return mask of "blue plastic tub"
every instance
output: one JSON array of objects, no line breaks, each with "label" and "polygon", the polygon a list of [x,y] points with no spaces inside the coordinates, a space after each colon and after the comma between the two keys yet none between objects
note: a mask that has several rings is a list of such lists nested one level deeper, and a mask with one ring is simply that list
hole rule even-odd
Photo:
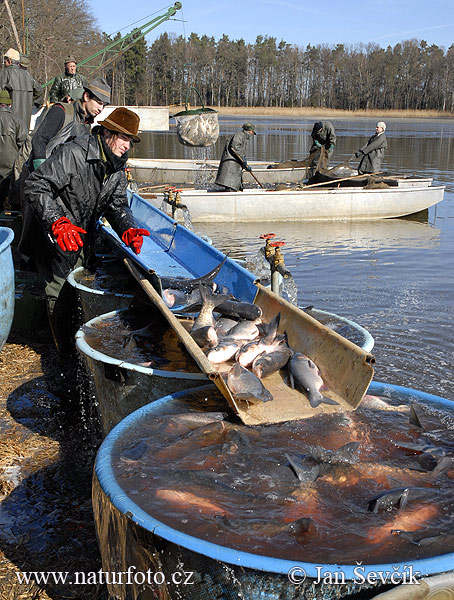
[{"label": "blue plastic tub", "polygon": [[88,321],[100,315],[119,309],[126,308],[130,305],[133,298],[133,293],[122,293],[106,290],[101,290],[90,287],[82,282],[80,278],[86,271],[84,267],[78,267],[69,274],[67,280],[77,291],[81,303],[83,314],[83,322]]},{"label": "blue plastic tub", "polygon": [[0,352],[3,347],[10,333],[14,315],[15,288],[14,277],[14,266],[12,257],[11,244],[14,238],[14,233],[10,228],[0,227]]},{"label": "blue plastic tub", "polygon": [[[377,572],[422,577],[452,570],[454,562],[454,553],[397,564],[364,564],[359,566],[334,564],[317,565],[310,562],[295,562],[239,551],[190,536],[162,523],[136,505],[124,492],[115,477],[112,465],[112,453],[117,440],[127,431],[134,429],[146,416],[191,409],[184,402],[187,391],[167,396],[132,413],[114,428],[102,443],[96,459],[93,490],[93,504],[104,571],[130,571],[162,573],[167,583],[158,582],[148,583],[135,582],[132,576],[129,583],[113,583],[108,587],[112,598],[124,599],[183,598],[187,600],[215,599],[226,600],[241,598],[245,600],[292,600],[297,598],[328,600],[358,597],[353,595],[368,587],[382,588],[379,582],[372,585],[366,579]],[[398,399],[403,403],[416,402],[454,411],[454,402],[408,388],[372,381],[368,393]],[[173,585],[171,575],[176,572],[192,572],[194,584],[190,586]],[[320,573],[331,574],[332,580],[319,582]],[[209,390],[211,385],[189,391]]]},{"label": "blue plastic tub", "polygon": [[[83,327],[76,334],[76,346],[84,357],[94,379],[97,399],[97,408],[101,424],[102,432],[105,436],[112,428],[128,415],[139,408],[168,394],[188,389],[207,382],[207,377],[200,371],[190,373],[179,371],[166,370],[143,366],[118,359],[103,353],[93,348],[89,343]],[[95,317],[86,323],[87,327],[94,327],[128,311],[124,308]]]}]

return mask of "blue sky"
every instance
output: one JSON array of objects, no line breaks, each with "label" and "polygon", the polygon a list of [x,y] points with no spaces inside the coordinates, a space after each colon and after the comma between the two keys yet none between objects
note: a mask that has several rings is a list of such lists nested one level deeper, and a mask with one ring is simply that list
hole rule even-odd
[{"label": "blue sky", "polygon": [[[447,48],[454,43],[454,0],[323,0],[318,2],[302,0],[182,0],[182,9],[177,12],[174,20],[165,21],[147,36],[147,41],[151,42],[165,32],[186,36],[193,32],[219,38],[224,34],[235,40],[240,38],[252,43],[258,35],[273,37],[304,48],[308,44],[352,44],[373,42],[383,47],[413,38]],[[134,27],[165,13],[173,3],[142,2],[135,0],[127,4],[122,0],[87,0],[100,29],[110,34],[119,31],[124,35]]]}]

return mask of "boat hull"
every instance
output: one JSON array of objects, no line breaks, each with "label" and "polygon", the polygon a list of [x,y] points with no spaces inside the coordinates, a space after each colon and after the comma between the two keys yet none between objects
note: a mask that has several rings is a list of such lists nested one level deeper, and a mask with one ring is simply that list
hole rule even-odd
[{"label": "boat hull", "polygon": [[[433,206],[443,199],[445,186],[413,187],[395,187],[384,189],[362,189],[344,188],[325,190],[318,188],[304,190],[266,191],[255,189],[246,189],[242,192],[218,192],[202,190],[184,190],[181,194],[181,202],[188,208],[193,222],[245,222],[268,221],[336,221],[340,220],[355,221],[365,221],[405,216],[419,212]],[[162,206],[164,195],[157,192],[146,199],[158,209]],[[175,216],[180,219],[181,211],[177,210]]]},{"label": "boat hull", "polygon": [[[138,183],[149,183],[155,185],[190,185],[201,187],[213,185],[216,178],[219,162],[218,160],[162,159],[147,159],[136,158],[128,160],[128,167],[134,180]],[[269,168],[267,166],[275,163],[267,161],[248,161],[254,174],[263,185],[272,185],[282,183],[298,183],[306,178],[306,167],[282,168]],[[403,177],[393,177],[399,187],[427,187],[431,185],[433,178]],[[243,181],[245,185],[257,185],[256,181],[249,172],[243,171]]]}]

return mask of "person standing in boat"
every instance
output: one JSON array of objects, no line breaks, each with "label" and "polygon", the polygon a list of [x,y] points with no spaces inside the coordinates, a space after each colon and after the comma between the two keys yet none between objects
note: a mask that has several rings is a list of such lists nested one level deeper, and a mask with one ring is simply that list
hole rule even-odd
[{"label": "person standing in boat", "polygon": [[242,176],[243,169],[251,173],[251,169],[247,163],[246,156],[246,148],[251,136],[256,135],[254,125],[248,122],[243,124],[242,129],[236,133],[226,142],[221,158],[215,182],[221,188],[219,191],[228,191],[243,191]]},{"label": "person standing in boat", "polygon": [[65,72],[59,75],[55,78],[50,91],[50,103],[61,102],[71,102],[72,92],[77,89],[82,93],[82,90],[86,87],[87,81],[85,77],[77,72],[77,63],[75,58],[69,55],[64,62]]},{"label": "person standing in boat", "polygon": [[[333,125],[328,121],[321,121],[314,124],[311,134],[312,143],[310,149],[310,154],[313,154],[324,147],[324,157],[326,157],[326,164],[322,165],[326,167],[329,157],[333,154],[337,139]],[[317,153],[316,157],[311,163],[308,170],[308,178],[312,177],[315,173],[321,157],[321,153]]]},{"label": "person standing in boat", "polygon": [[74,356],[74,341],[71,320],[74,308],[74,291],[66,280],[70,272],[78,265],[88,266],[93,262],[99,219],[104,215],[122,241],[136,253],[140,253],[144,236],[150,236],[148,231],[138,227],[128,204],[125,166],[131,145],[141,140],[137,135],[140,120],[138,115],[124,107],[118,107],[90,133],[86,133],[59,146],[53,153],[25,182],[25,223],[18,251],[32,258],[38,271],[44,279],[48,312],[52,331],[59,355],[68,369]]},{"label": "person standing in boat", "polygon": [[355,157],[361,159],[358,169],[358,174],[369,174],[376,173],[381,171],[382,164],[387,146],[387,142],[385,134],[386,126],[385,122],[378,122],[376,126],[375,133],[368,141],[366,145],[361,148],[355,153]]}]

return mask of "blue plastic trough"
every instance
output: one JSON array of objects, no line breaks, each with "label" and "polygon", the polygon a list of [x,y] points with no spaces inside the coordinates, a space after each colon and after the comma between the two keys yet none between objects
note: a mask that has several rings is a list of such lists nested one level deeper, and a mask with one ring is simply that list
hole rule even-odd
[{"label": "blue plastic trough", "polygon": [[14,315],[15,291],[14,268],[11,249],[11,244],[14,238],[14,233],[11,229],[4,227],[0,227],[0,351],[1,351],[10,333]]},{"label": "blue plastic trough", "polygon": [[[196,538],[164,524],[140,508],[128,497],[115,477],[112,465],[113,449],[120,437],[133,430],[146,416],[191,409],[184,402],[187,391],[168,396],[138,410],[126,418],[111,431],[100,447],[95,464],[93,502],[104,572],[130,571],[130,582],[113,583],[108,586],[111,596],[119,599],[144,600],[163,598],[193,600],[207,599],[231,600],[241,598],[245,600],[292,600],[297,598],[313,600],[337,600],[343,598],[358,598],[358,592],[373,585],[366,579],[379,573],[404,575],[412,573],[421,577],[451,571],[454,563],[454,553],[418,560],[407,561],[401,564],[364,564],[360,566],[333,564],[316,565],[310,562],[295,562],[239,551]],[[372,381],[369,393],[397,399],[402,403],[417,402],[454,411],[454,404],[446,399],[407,388]],[[152,584],[135,581],[133,576],[136,571],[163,574],[162,579]],[[172,573],[194,572],[193,585],[185,586],[172,584]],[[320,573],[333,575],[330,581],[318,581]],[[213,386],[205,386],[197,390],[209,389]],[[375,589],[382,587],[379,582]]]}]

